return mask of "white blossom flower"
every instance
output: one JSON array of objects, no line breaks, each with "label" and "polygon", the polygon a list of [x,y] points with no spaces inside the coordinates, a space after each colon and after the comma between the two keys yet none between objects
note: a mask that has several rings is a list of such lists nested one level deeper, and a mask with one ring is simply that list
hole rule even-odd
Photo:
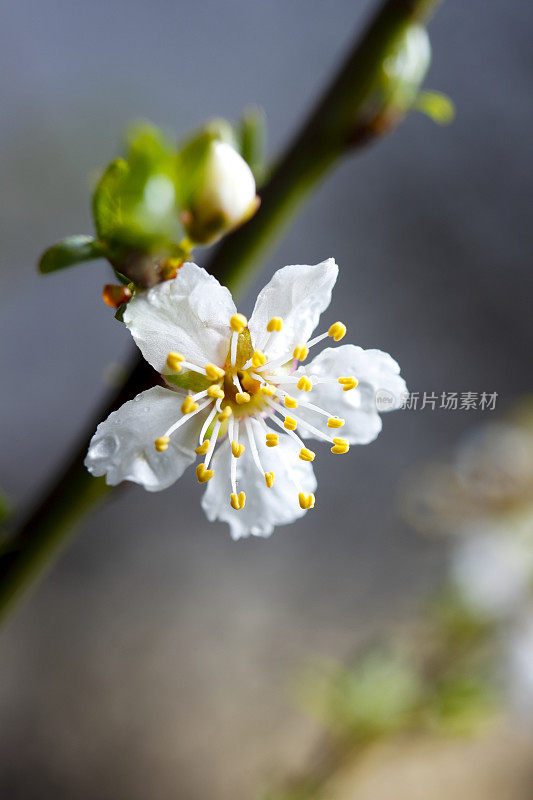
[{"label": "white blossom flower", "polygon": [[92,475],[105,475],[110,486],[129,479],[154,492],[169,487],[199,455],[196,471],[199,482],[208,484],[201,504],[210,520],[220,519],[229,523],[233,538],[270,535],[276,525],[292,522],[314,506],[316,483],[312,466],[315,456],[300,436],[327,442],[333,454],[346,454],[350,444],[368,443],[376,437],[382,427],[375,400],[376,390],[387,390],[394,399],[390,408],[399,408],[406,388],[396,362],[386,353],[348,345],[326,349],[306,366],[297,363],[305,361],[311,349],[328,337],[338,342],[347,333],[344,325],[337,321],[319,336],[309,338],[329,303],[339,269],[332,258],[314,266],[292,265],[279,270],[258,296],[250,321],[238,313],[228,290],[194,263],[184,264],[176,277],[134,297],[127,307],[123,319],[146,360],[164,377],[168,387],[151,388],[125,404],[97,427],[85,463]]},{"label": "white blossom flower", "polygon": [[452,554],[451,574],[465,604],[474,611],[490,619],[503,619],[516,613],[530,595],[533,573],[533,551],[531,539],[531,531],[517,529],[516,525],[497,523],[488,519],[484,520],[480,519],[459,531],[459,539]]}]

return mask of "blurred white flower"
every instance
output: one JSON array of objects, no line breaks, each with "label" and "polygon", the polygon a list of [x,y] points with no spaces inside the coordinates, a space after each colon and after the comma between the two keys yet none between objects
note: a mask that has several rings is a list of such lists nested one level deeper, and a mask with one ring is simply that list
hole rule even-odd
[{"label": "blurred white flower", "polygon": [[529,607],[516,622],[507,637],[507,671],[505,677],[510,704],[516,715],[531,725],[531,714],[533,710],[533,608]]},{"label": "blurred white flower", "polygon": [[228,521],[233,538],[270,535],[275,525],[290,523],[314,506],[316,482],[311,463],[315,457],[296,432],[329,443],[334,454],[346,454],[350,444],[365,444],[375,439],[382,427],[375,400],[378,390],[387,390],[393,399],[388,410],[400,407],[406,388],[395,361],[386,353],[348,345],[326,349],[305,367],[296,365],[307,358],[310,348],[329,337],[338,342],[347,332],[342,322],[333,323],[325,333],[309,338],[328,304],[339,269],[332,258],[314,266],[292,265],[279,270],[259,295],[250,320],[238,313],[228,290],[201,268],[189,262],[180,269],[176,278],[135,296],[126,308],[124,319],[144,357],[164,377],[170,388],[151,388],[125,404],[97,427],[85,463],[92,475],[105,475],[110,486],[129,479],[152,491],[165,489],[178,479],[199,454],[203,459],[195,470],[200,483],[209,482],[202,504],[209,519]]},{"label": "blurred white flower", "polygon": [[458,533],[459,539],[452,553],[451,576],[461,595],[463,602],[474,611],[488,618],[500,618],[514,613],[528,597],[533,576],[533,550],[532,543],[512,529],[497,526],[494,522],[478,520],[476,523]]}]

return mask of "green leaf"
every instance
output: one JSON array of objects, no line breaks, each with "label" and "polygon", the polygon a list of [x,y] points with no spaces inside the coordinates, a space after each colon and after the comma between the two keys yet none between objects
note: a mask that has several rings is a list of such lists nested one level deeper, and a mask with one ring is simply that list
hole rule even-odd
[{"label": "green leaf", "polygon": [[451,123],[455,116],[455,108],[452,100],[446,95],[442,93],[434,91],[421,91],[418,95],[414,103],[413,108],[423,113],[430,118],[437,124],[444,125]]},{"label": "green leaf", "polygon": [[68,237],[47,249],[42,255],[39,261],[39,271],[44,274],[53,272],[62,269],[90,260],[100,258],[104,253],[101,243],[92,237],[84,235],[77,235]]}]

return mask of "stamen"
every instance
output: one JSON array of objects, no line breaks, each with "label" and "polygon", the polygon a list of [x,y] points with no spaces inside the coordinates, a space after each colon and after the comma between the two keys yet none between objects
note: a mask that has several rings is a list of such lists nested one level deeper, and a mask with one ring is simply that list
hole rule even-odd
[{"label": "stamen", "polygon": [[175,372],[180,373],[184,368],[202,375],[207,376],[207,366],[205,369],[189,362],[185,360],[182,354],[175,352],[169,352],[166,362],[168,367]]},{"label": "stamen", "polygon": [[[332,338],[336,341],[340,341],[346,334],[346,326],[340,322],[336,322],[324,333],[317,336],[305,343],[298,343],[292,352],[292,358],[299,361],[305,360],[309,353],[310,348],[327,338],[328,336]],[[288,353],[287,355],[274,361],[267,362],[265,365],[271,369],[275,369],[290,360],[291,357]]]},{"label": "stamen", "polygon": [[266,446],[270,448],[274,447],[279,445],[279,438],[278,434],[271,432],[270,432],[266,434]]},{"label": "stamen", "polygon": [[181,363],[185,361],[184,355],[176,352],[169,352],[166,360],[167,366],[171,369],[176,372],[180,372],[182,368]]},{"label": "stamen", "polygon": [[256,369],[263,366],[267,363],[267,356],[261,351],[253,351],[253,354],[251,360],[251,365]]},{"label": "stamen", "polygon": [[207,364],[205,367],[207,377],[211,380],[218,380],[222,379],[225,375],[225,370],[213,364]]},{"label": "stamen", "polygon": [[238,390],[237,394],[235,396],[235,401],[240,405],[250,402],[250,397],[249,393],[244,391],[242,387],[239,379],[236,373],[232,379],[234,384]]},{"label": "stamen", "polygon": [[345,423],[345,420],[341,418],[337,417],[330,417],[327,422],[327,427],[337,429],[343,427]]},{"label": "stamen", "polygon": [[237,313],[231,317],[230,322],[230,326],[235,333],[240,334],[248,324],[247,318],[243,314]]},{"label": "stamen", "polygon": [[219,409],[220,405],[220,401],[218,399],[217,402],[212,410],[211,410],[203,424],[199,437],[199,442],[203,443],[207,431]]},{"label": "stamen", "polygon": [[246,496],[245,492],[241,491],[238,495],[235,493],[230,494],[230,501],[231,507],[235,510],[241,510],[244,508],[246,500]]},{"label": "stamen", "polygon": [[278,332],[282,330],[283,326],[283,319],[280,317],[273,317],[267,325],[267,330],[270,334],[275,331]]},{"label": "stamen", "polygon": [[210,444],[210,439],[205,439],[202,444],[195,449],[195,453],[199,455],[205,455],[209,448]]},{"label": "stamen", "polygon": [[230,356],[231,366],[235,368],[239,333],[234,331],[232,334],[230,348]]},{"label": "stamen", "polygon": [[304,492],[300,492],[298,496],[300,508],[304,510],[308,510],[313,508],[315,504],[315,496],[311,493],[307,495]]},{"label": "stamen", "polygon": [[221,425],[222,424],[218,418],[214,425],[213,430],[204,463],[205,468],[207,469],[214,452],[216,446]]},{"label": "stamen", "polygon": [[289,395],[285,395],[283,400],[284,404],[287,408],[294,409],[298,407],[298,401],[294,398],[290,397]]},{"label": "stamen", "polygon": [[357,387],[358,381],[355,377],[351,376],[349,377],[342,377],[338,378],[338,383],[342,385],[344,391],[348,391],[352,389]]},{"label": "stamen", "polygon": [[[277,456],[282,462],[292,482],[299,493],[303,493],[302,487],[297,477],[289,460],[286,456],[282,448],[277,452]],[[265,421],[261,416],[257,420],[265,432],[268,437],[269,434],[269,429]]]},{"label": "stamen", "polygon": [[341,340],[345,335],[347,330],[345,325],[341,322],[337,322],[330,326],[328,332],[328,336],[334,339],[336,342]]},{"label": "stamen", "polygon": [[218,421],[222,422],[226,420],[232,415],[232,411],[231,407],[228,405],[224,407],[224,409],[219,413],[218,417]]},{"label": "stamen", "polygon": [[265,475],[265,481],[268,488],[271,488],[274,482],[275,477],[275,473],[273,472],[266,472]]},{"label": "stamen", "polygon": [[251,422],[250,418],[245,418],[245,424],[247,433],[254,462],[260,473],[265,474],[265,472],[262,466],[259,455]]},{"label": "stamen", "polygon": [[214,471],[207,469],[204,463],[199,463],[196,468],[196,472],[197,478],[199,483],[204,483],[211,479],[214,475]]},{"label": "stamen", "polygon": [[344,454],[348,452],[349,448],[349,443],[344,439],[337,437],[333,439],[334,446],[330,449],[333,454]]},{"label": "stamen", "polygon": [[194,402],[193,396],[187,395],[181,406],[181,410],[184,415],[190,414],[198,410],[198,404]]},{"label": "stamen", "polygon": [[293,418],[286,416],[283,424],[285,428],[285,429],[293,431],[296,429],[297,425],[297,421]]},{"label": "stamen", "polygon": [[233,440],[231,444],[232,455],[236,458],[238,458],[243,454],[245,450],[245,446],[237,441]]},{"label": "stamen", "polygon": [[293,352],[293,358],[297,360],[302,361],[307,358],[309,352],[309,348],[304,344],[298,344],[295,348]]},{"label": "stamen", "polygon": [[207,390],[207,396],[213,398],[223,399],[225,395],[223,390],[220,385],[211,385]]},{"label": "stamen", "polygon": [[275,387],[266,383],[260,386],[260,392],[266,396],[269,397],[273,397],[275,394]]},{"label": "stamen", "polygon": [[[329,436],[305,420],[295,415],[294,414],[294,419],[298,425],[303,426],[308,431],[318,438],[333,444],[333,439]],[[275,401],[267,400],[268,405],[283,416],[284,418],[288,418],[288,413],[285,408]],[[275,416],[271,418],[279,425],[286,427],[283,422],[282,424]],[[306,447],[303,443],[300,438],[296,436],[296,438],[302,447]],[[291,433],[291,428],[286,428],[290,435]],[[294,439],[295,434],[292,434]]]},{"label": "stamen", "polygon": [[322,341],[328,337],[328,333],[326,332],[315,337],[309,341],[307,343],[307,348],[309,349],[321,341]]},{"label": "stamen", "polygon": [[305,376],[301,376],[298,381],[297,386],[298,390],[308,392],[313,388],[313,385],[309,378]]},{"label": "stamen", "polygon": [[167,450],[170,439],[168,436],[163,436],[157,438],[154,443],[157,452],[163,452]]},{"label": "stamen", "polygon": [[186,415],[185,414],[179,419],[165,432],[164,437],[170,437],[180,426],[184,424],[189,420],[195,415],[200,412],[209,405],[211,401],[207,400],[203,403],[198,405],[195,410]]},{"label": "stamen", "polygon": [[[236,478],[237,474],[237,460],[233,455],[233,448],[232,450],[232,457],[230,460],[230,479],[233,493],[237,494],[237,482]],[[238,442],[239,424],[238,420],[233,417],[231,417],[228,423],[228,434],[231,440]]]},{"label": "stamen", "polygon": [[[274,415],[269,418],[274,421],[279,427],[286,430],[287,434],[293,438],[299,444],[301,449],[299,456],[302,460],[311,461],[315,459],[315,453],[307,449],[304,442],[301,439],[293,430],[284,428],[284,423]],[[272,401],[268,401],[270,405],[275,408],[277,404],[272,403]],[[274,435],[278,438],[277,434],[267,434],[267,447],[268,445],[268,435]],[[278,407],[282,413],[287,413],[280,407]]]},{"label": "stamen", "polygon": [[329,425],[329,419],[339,419],[332,416],[327,410],[321,408],[321,407],[310,402],[305,399],[300,399],[300,405],[321,415],[328,417],[328,427],[342,427],[342,423],[343,425],[345,421],[341,421],[341,425]]}]

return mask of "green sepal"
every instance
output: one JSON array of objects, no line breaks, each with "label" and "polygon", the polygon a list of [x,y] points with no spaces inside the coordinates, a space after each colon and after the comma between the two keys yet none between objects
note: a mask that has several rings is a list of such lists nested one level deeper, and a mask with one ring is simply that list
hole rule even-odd
[{"label": "green sepal", "polygon": [[434,91],[422,91],[417,96],[412,107],[427,116],[437,124],[442,125],[450,124],[453,120],[455,116],[455,107],[452,100],[446,95],[442,93]]},{"label": "green sepal", "polygon": [[204,390],[210,386],[211,382],[207,377],[195,372],[187,370],[180,373],[164,374],[163,376],[166,382],[175,387],[188,391],[198,392]]},{"label": "green sepal", "polygon": [[118,281],[124,285],[130,285],[131,287],[131,280],[120,272],[118,270],[114,269],[114,273]]},{"label": "green sepal", "polygon": [[120,322],[124,322],[124,319],[123,319],[127,304],[126,303],[122,303],[118,308],[115,313],[114,316],[115,319]]},{"label": "green sepal", "polygon": [[84,235],[75,235],[66,238],[48,248],[42,255],[39,261],[38,269],[41,273],[45,274],[70,267],[83,262],[99,258],[104,255],[104,249],[101,243],[93,237]]}]

